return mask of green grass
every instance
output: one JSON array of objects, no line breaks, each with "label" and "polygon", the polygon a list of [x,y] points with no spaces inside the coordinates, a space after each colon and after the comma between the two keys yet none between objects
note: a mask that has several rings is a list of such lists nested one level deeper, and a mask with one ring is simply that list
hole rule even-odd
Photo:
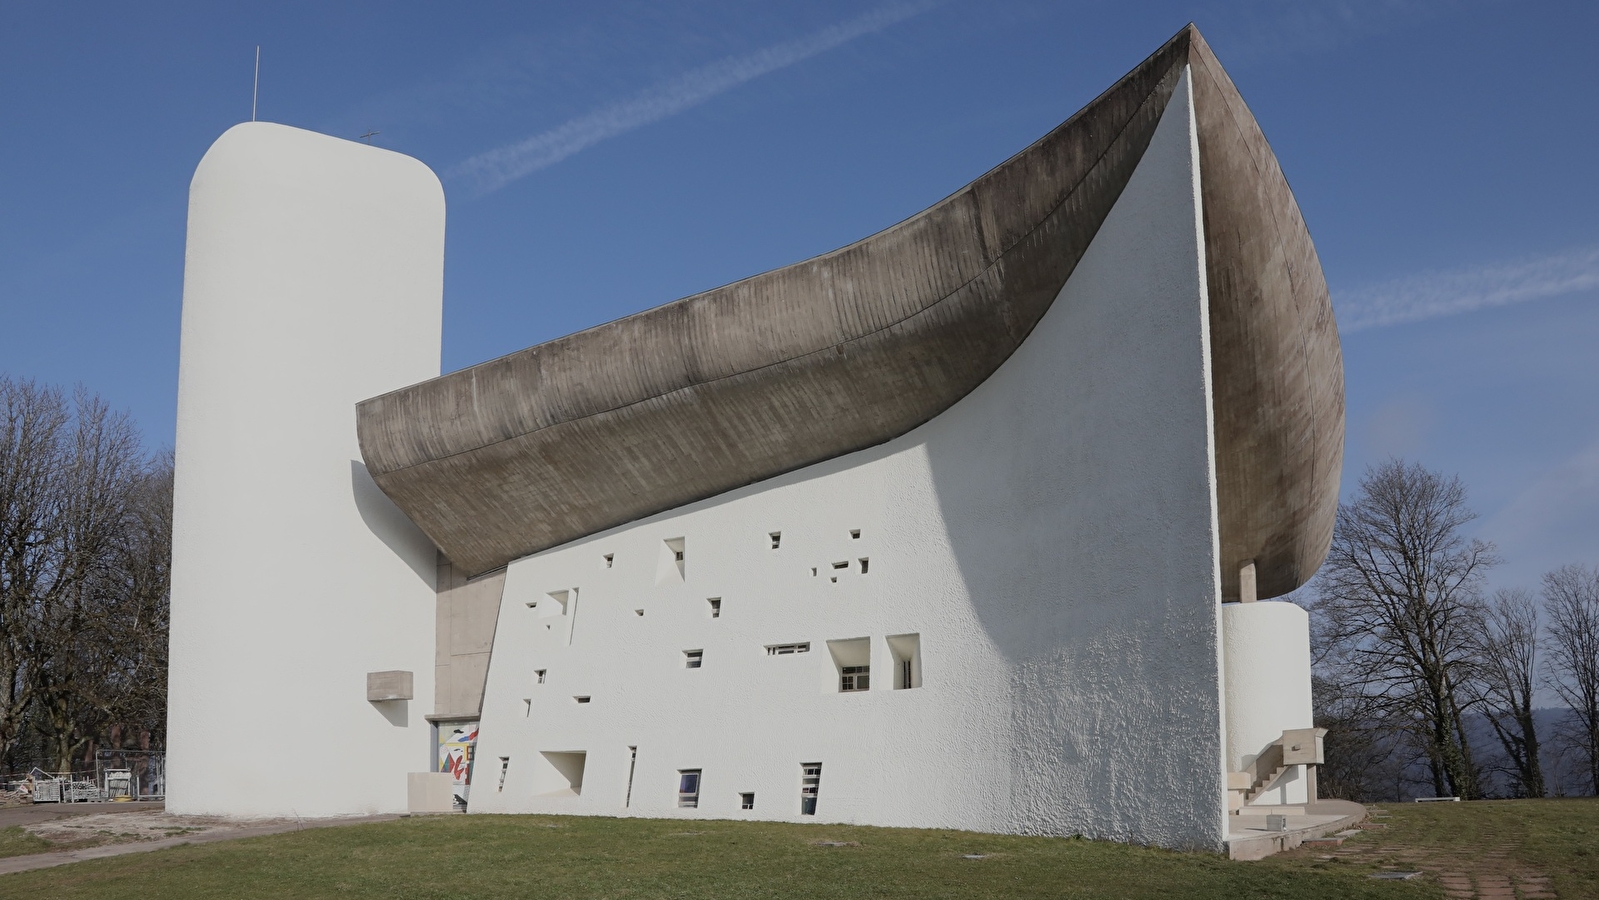
[{"label": "green grass", "polygon": [[1415,869],[1421,861],[1430,860],[1435,871],[1463,870],[1482,863],[1484,853],[1500,850],[1507,852],[1507,869],[1548,874],[1560,898],[1599,898],[1599,798],[1553,800],[1483,801],[1464,803],[1396,804],[1381,806],[1388,814],[1389,829],[1361,836],[1357,841],[1371,843],[1370,850],[1346,861],[1327,862],[1319,859],[1320,854],[1303,850],[1267,861],[1267,865],[1318,870],[1337,868],[1371,870],[1382,864]]},{"label": "green grass", "polygon": [[0,828],[0,858],[47,852],[53,847],[48,842],[27,832],[19,826]]},{"label": "green grass", "polygon": [[[1314,863],[1234,863],[1210,854],[1179,853],[1074,839],[983,835],[964,832],[743,822],[582,818],[538,816],[455,816],[323,829],[132,855],[0,877],[0,895],[64,898],[375,898],[405,900],[428,898],[756,898],[1078,898],[1394,898],[1439,896],[1432,884],[1372,882],[1363,871],[1316,868]],[[823,840],[856,842],[857,846],[819,847]]]}]

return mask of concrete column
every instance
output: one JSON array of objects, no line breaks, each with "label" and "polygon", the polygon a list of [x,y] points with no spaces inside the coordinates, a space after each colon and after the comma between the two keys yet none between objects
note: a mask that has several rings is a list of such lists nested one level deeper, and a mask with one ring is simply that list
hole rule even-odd
[{"label": "concrete column", "polygon": [[1252,559],[1240,568],[1240,601],[1244,603],[1251,603],[1257,601],[1257,584],[1255,563]]}]

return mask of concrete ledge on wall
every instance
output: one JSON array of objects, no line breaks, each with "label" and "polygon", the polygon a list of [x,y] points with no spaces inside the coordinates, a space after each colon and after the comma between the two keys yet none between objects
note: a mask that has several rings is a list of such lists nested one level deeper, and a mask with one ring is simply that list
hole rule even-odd
[{"label": "concrete ledge on wall", "polygon": [[369,672],[366,677],[367,702],[378,702],[414,699],[413,672],[400,670]]}]

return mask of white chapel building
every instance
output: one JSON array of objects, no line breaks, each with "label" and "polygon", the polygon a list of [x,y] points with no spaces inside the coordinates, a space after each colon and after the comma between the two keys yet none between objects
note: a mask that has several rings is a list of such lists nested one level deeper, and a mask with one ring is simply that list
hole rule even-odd
[{"label": "white chapel building", "polygon": [[[445,196],[429,168],[397,153],[275,124],[242,123],[220,136],[191,183],[179,387],[167,804],[174,813],[311,817],[413,810],[811,821],[1104,837],[1180,848],[1223,849],[1244,813],[1312,802],[1320,736],[1312,723],[1307,615],[1279,598],[1312,577],[1330,545],[1343,443],[1343,366],[1326,284],[1302,215],[1259,125],[1192,25],[1058,128],[923,213],[836,251],[448,374],[440,375]],[[292,774],[251,760],[294,753]]]}]

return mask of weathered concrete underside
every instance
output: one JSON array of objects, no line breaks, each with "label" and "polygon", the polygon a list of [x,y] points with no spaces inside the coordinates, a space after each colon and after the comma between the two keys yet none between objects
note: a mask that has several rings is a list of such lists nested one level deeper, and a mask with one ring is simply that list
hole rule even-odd
[{"label": "weathered concrete underside", "polygon": [[1341,356],[1324,278],[1297,204],[1259,127],[1196,29],[1189,26],[1083,110],[1026,150],[921,214],[848,247],[365,401],[359,405],[359,438],[368,468],[385,493],[465,572],[478,573],[576,538],[892,439],[946,410],[988,377],[1014,352],[1052,303],[1127,183],[1186,65],[1192,67],[1200,149],[1212,336],[1223,593],[1236,598],[1238,567],[1254,559],[1262,598],[1287,593],[1316,571],[1330,541],[1344,434]]}]

